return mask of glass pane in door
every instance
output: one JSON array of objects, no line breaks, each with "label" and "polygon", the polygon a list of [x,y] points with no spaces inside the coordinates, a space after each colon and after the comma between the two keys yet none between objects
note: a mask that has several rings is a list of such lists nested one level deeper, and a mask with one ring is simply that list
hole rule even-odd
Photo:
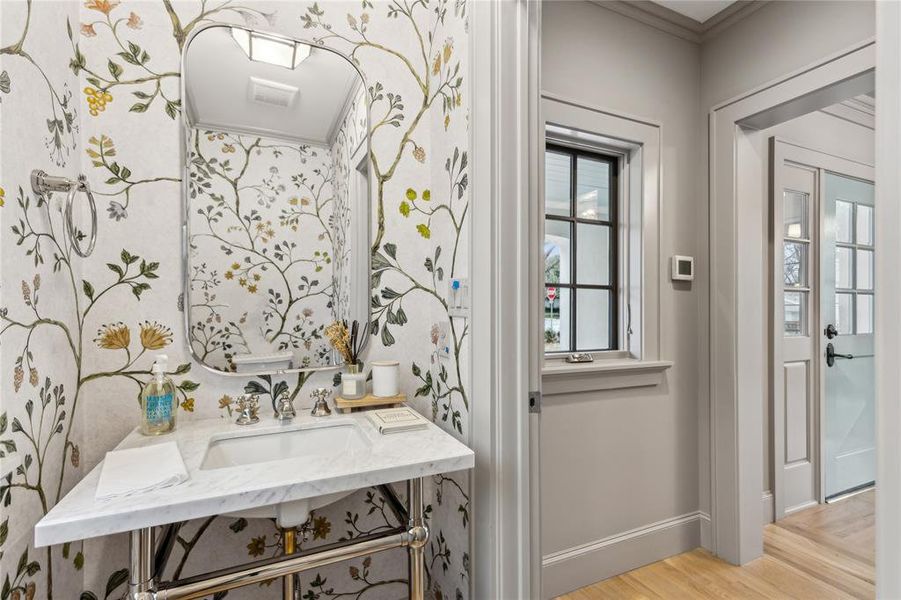
[{"label": "glass pane in door", "polygon": [[852,238],[853,212],[854,208],[853,204],[844,200],[834,200],[835,228],[834,241],[841,243],[852,243]]},{"label": "glass pane in door", "polygon": [[874,188],[873,183],[826,172],[821,206],[824,226],[821,237],[820,261],[822,278],[821,316],[820,332],[831,322],[840,333],[831,340],[822,335],[820,342],[823,351],[828,343],[832,344],[836,357],[831,368],[824,359],[820,366],[824,371],[824,434],[823,455],[826,499],[875,482],[875,409],[873,344],[875,295],[873,238],[874,206]]},{"label": "glass pane in door", "polygon": [[835,287],[839,289],[849,289],[853,287],[853,265],[852,263],[853,249],[845,247],[836,247],[834,251],[835,253]]},{"label": "glass pane in door", "polygon": [[783,246],[784,250],[784,285],[786,288],[799,287],[806,287],[808,283],[807,272],[807,266],[808,262],[807,253],[808,245],[805,243],[785,241]]},{"label": "glass pane in door", "polygon": [[807,309],[808,293],[797,291],[784,291],[784,332],[786,336],[805,336],[808,334],[807,327]]},{"label": "glass pane in door", "polygon": [[783,236],[787,238],[802,239],[809,239],[808,222],[808,194],[785,189],[783,196],[784,228]]},{"label": "glass pane in door", "polygon": [[865,205],[857,205],[856,240],[858,244],[863,245],[872,246],[874,238],[873,232],[874,230],[874,223],[873,219],[874,213],[873,207]]}]

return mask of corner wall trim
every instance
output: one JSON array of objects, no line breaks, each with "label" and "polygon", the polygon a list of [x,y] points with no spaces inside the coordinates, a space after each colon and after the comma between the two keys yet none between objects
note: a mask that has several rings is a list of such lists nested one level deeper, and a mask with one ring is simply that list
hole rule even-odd
[{"label": "corner wall trim", "polygon": [[542,560],[542,598],[550,598],[667,557],[699,547],[701,522],[706,517],[700,510],[645,525],[597,540],[545,555]]}]

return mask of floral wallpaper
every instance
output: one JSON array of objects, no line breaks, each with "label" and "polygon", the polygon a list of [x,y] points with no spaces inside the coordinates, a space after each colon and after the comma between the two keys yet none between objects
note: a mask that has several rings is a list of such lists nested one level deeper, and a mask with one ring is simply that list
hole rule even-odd
[{"label": "floral wallpaper", "polygon": [[[269,398],[287,388],[301,407],[309,405],[309,387],[331,384],[330,374],[227,379],[191,363],[180,325],[183,307],[180,258],[179,57],[187,38],[198,26],[215,21],[239,23],[330,46],[353,58],[367,81],[362,98],[370,112],[372,205],[371,296],[373,337],[366,360],[389,357],[401,360],[404,386],[415,407],[465,442],[469,435],[468,329],[465,319],[449,317],[445,296],[449,278],[468,275],[468,43],[466,2],[453,0],[304,2],[132,0],[43,1],[5,0],[0,5],[0,363],[0,462],[14,455],[18,465],[0,484],[0,599],[122,598],[127,583],[127,540],[124,534],[36,550],[33,546],[33,525],[138,422],[137,396],[156,351],[166,351],[179,390],[180,420],[231,417],[232,398],[248,389]],[[429,597],[462,599],[470,597],[470,533],[469,474],[455,473],[432,478],[427,487],[427,517],[432,534],[427,553]],[[181,529],[166,576],[186,576],[281,552],[281,534],[271,521],[216,517],[186,523]],[[406,555],[398,550],[301,574],[302,597],[310,600],[340,598],[398,598],[406,596]],[[30,191],[29,172],[35,168],[72,177],[86,174],[102,213],[95,252],[86,260],[75,255],[62,236],[59,196],[39,197]],[[302,548],[359,536],[394,524],[377,491],[369,488],[315,513],[299,530]],[[278,598],[280,585],[233,590],[231,598]],[[357,117],[347,122],[348,145],[362,138]]]},{"label": "floral wallpaper", "polygon": [[[190,247],[189,264],[191,286],[189,303],[190,336],[196,357],[207,365],[226,371],[236,370],[230,359],[237,356],[283,353],[293,355],[292,366],[319,367],[335,363],[333,352],[322,331],[338,317],[337,306],[347,305],[347,300],[336,302],[335,267],[347,259],[343,245],[348,218],[342,211],[335,212],[334,169],[331,149],[216,131],[193,130],[188,154]],[[346,285],[341,293],[351,293]]]},{"label": "floral wallpaper", "polygon": [[[369,171],[360,171],[361,164],[368,165],[365,143],[368,114],[365,91],[361,85],[356,91],[352,91],[353,99],[342,117],[329,150],[334,170],[333,181],[333,222],[335,253],[333,266],[334,310],[337,317],[350,321],[354,319],[362,320],[359,314],[362,307],[368,312],[368,302],[351,304],[351,290],[368,287],[369,250],[357,248],[360,239],[367,239],[370,227],[367,202],[355,202],[352,196],[361,193],[357,186],[369,185]],[[366,274],[362,281],[355,275],[359,271]]]}]

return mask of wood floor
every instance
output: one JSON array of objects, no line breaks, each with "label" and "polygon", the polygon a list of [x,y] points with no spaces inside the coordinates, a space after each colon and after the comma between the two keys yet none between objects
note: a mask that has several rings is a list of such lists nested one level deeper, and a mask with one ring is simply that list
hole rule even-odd
[{"label": "wood floor", "polygon": [[667,559],[561,596],[557,600],[722,599],[791,599],[818,600],[875,598],[875,560],[874,491],[869,491],[832,504],[817,506],[794,514],[775,524],[768,525],[764,531],[765,556],[740,568],[723,562],[703,550],[696,550]]}]

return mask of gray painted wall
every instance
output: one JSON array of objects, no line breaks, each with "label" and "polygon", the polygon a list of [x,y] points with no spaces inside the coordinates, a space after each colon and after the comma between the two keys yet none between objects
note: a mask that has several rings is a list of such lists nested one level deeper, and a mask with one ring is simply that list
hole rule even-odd
[{"label": "gray painted wall", "polygon": [[[699,337],[701,284],[674,286],[668,279],[668,265],[661,265],[661,359],[675,361],[662,386],[619,391],[604,391],[553,397],[544,403],[541,426],[542,553],[546,554],[696,511],[699,505],[698,440]],[[695,168],[702,130],[698,113],[700,82],[700,47],[593,4],[582,2],[544,2],[542,20],[542,86],[544,90],[594,106],[659,122],[662,126],[662,255],[698,255],[706,251],[698,220],[705,207],[698,194]]]},{"label": "gray painted wall", "polygon": [[702,107],[706,109],[783,76],[861,41],[875,36],[875,4],[867,0],[797,0],[770,2],[701,45]]},{"label": "gray painted wall", "polygon": [[[771,2],[699,46],[589,2],[544,2],[542,19],[542,86],[545,91],[599,107],[660,122],[663,133],[661,252],[665,260],[673,254],[695,255],[697,279],[689,286],[673,286],[665,264],[661,272],[661,357],[675,362],[661,387],[557,396],[545,403],[541,420],[542,554],[557,552],[696,511],[709,512],[708,281],[707,117],[712,106],[874,36],[874,10],[872,2]],[[831,117],[816,115],[783,125],[782,135],[803,143],[804,131],[823,127]],[[846,153],[866,152],[867,140],[842,124]],[[630,554],[631,567],[657,558],[652,553],[673,549],[670,544],[664,549],[647,548]],[[826,149],[841,138],[829,136],[812,140]],[[674,543],[688,543],[690,536]]]}]

